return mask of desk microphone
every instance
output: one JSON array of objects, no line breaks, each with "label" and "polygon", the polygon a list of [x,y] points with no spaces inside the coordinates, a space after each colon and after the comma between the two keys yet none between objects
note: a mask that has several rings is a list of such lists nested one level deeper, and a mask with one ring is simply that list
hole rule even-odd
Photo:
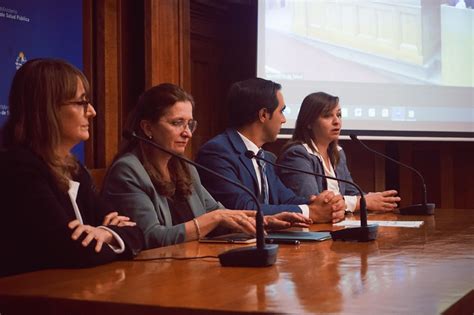
[{"label": "desk microphone", "polygon": [[266,162],[276,167],[293,171],[334,180],[347,183],[355,187],[359,191],[360,197],[360,215],[361,227],[356,227],[348,228],[330,232],[332,239],[335,240],[354,241],[365,242],[375,240],[377,236],[378,225],[374,224],[367,225],[367,214],[366,201],[363,193],[360,187],[353,182],[326,175],[311,172],[275,163],[259,156],[255,155],[255,153],[249,150],[245,152],[245,156],[250,159],[255,158]]},{"label": "desk microphone", "polygon": [[427,203],[427,191],[424,179],[420,172],[414,168],[396,160],[388,156],[369,147],[359,139],[357,137],[355,134],[350,134],[350,139],[362,145],[366,149],[371,152],[376,154],[397,164],[407,168],[416,173],[419,177],[421,179],[423,192],[423,200],[421,204],[416,204],[401,208],[399,208],[400,214],[407,215],[434,215],[435,203]]},{"label": "desk microphone", "polygon": [[194,166],[199,169],[206,171],[240,188],[245,191],[250,195],[257,205],[256,220],[256,232],[257,246],[237,248],[225,252],[218,255],[220,262],[222,266],[253,267],[261,267],[270,266],[274,264],[276,260],[278,249],[278,245],[272,244],[265,244],[264,234],[263,215],[257,198],[247,187],[235,181],[231,180],[216,172],[169,150],[158,144],[144,137],[139,136],[134,131],[123,131],[123,137],[129,140],[135,139],[145,143],[178,159]]}]

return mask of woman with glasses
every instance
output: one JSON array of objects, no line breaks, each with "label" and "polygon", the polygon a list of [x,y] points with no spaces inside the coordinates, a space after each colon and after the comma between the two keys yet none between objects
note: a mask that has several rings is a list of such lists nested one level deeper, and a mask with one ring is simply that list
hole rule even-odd
[{"label": "woman with glasses", "polygon": [[16,73],[13,79],[9,96],[9,118],[2,132],[4,149],[0,154],[0,199],[1,207],[0,230],[0,247],[4,253],[0,270],[0,276],[48,268],[88,267],[120,259],[131,259],[143,246],[143,237],[140,231],[129,218],[110,211],[109,207],[97,197],[89,174],[70,152],[76,144],[89,138],[89,122],[97,114],[88,100],[89,85],[86,78],[78,69],[66,62],[52,59],[34,59],[25,63]]},{"label": "woman with glasses", "polygon": [[[338,144],[339,135],[342,127],[341,110],[338,97],[322,92],[309,94],[303,101],[297,119],[292,139],[287,144],[278,160],[281,164],[304,170],[352,181],[347,165],[344,151]],[[359,209],[359,200],[358,191],[352,186],[345,183],[292,171],[280,169],[279,174],[280,178],[286,186],[292,189],[297,195],[306,196],[318,194],[324,190],[329,190],[344,196],[347,210],[351,212]],[[395,209],[400,200],[395,189],[381,192],[371,193],[366,194],[367,209],[372,210],[391,211]]]},{"label": "woman with glasses", "polygon": [[[222,205],[213,199],[201,183],[195,168],[168,154],[154,148],[148,144],[132,139],[124,143],[105,179],[103,189],[104,197],[133,219],[143,231],[147,248],[159,247],[199,239],[213,231],[236,230],[251,234],[255,233],[254,211],[234,210],[223,209]],[[197,126],[197,122],[193,118],[194,101],[192,97],[178,86],[171,84],[161,84],[150,89],[142,94],[129,119],[127,129],[151,140],[176,154],[184,154],[186,146]],[[272,228],[295,226],[307,226],[311,221],[298,214],[283,213],[277,216],[265,218],[267,223]]]}]

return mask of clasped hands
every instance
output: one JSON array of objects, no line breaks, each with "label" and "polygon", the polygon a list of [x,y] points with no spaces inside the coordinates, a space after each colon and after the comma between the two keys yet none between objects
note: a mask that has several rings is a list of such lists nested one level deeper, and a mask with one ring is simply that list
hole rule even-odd
[{"label": "clasped hands", "polygon": [[341,195],[337,194],[337,195],[330,191],[326,190],[317,195],[313,195],[310,197],[309,210],[309,215],[313,222],[318,223],[336,223],[341,221],[344,219],[346,206],[344,199]]},{"label": "clasped hands", "polygon": [[[96,240],[95,250],[97,253],[101,251],[103,244],[116,245],[115,239],[110,231],[106,229],[99,227],[94,227],[89,225],[81,224],[79,220],[76,219],[68,223],[68,227],[72,230],[71,238],[74,240],[78,240],[84,232],[86,234],[85,238],[81,241],[82,246],[86,247],[93,241],[91,240]],[[126,226],[135,226],[137,223],[130,221],[129,217],[119,215],[118,212],[111,212],[105,216],[103,221],[102,226],[113,225],[121,227]]]}]

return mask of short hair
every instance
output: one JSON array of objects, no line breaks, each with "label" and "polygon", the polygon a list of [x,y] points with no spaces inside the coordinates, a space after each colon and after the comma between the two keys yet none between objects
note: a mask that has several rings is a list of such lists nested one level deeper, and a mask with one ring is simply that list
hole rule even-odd
[{"label": "short hair", "polygon": [[[126,126],[126,130],[135,132],[138,136],[147,137],[141,127],[140,123],[143,119],[155,123],[167,113],[165,112],[177,102],[184,102],[189,101],[194,109],[194,101],[193,97],[179,86],[169,83],[164,83],[153,87],[143,93],[139,98],[138,102],[129,117]],[[172,183],[164,181],[159,171],[153,164],[149,156],[154,148],[140,142],[135,139],[125,141],[115,159],[117,159],[125,153],[136,150],[139,158],[159,194],[169,197],[175,196],[179,197],[183,197],[191,194],[191,187],[192,183],[190,174],[187,165],[179,159],[172,157],[169,162],[169,167]]]},{"label": "short hair", "polygon": [[251,123],[257,120],[259,111],[264,107],[272,115],[275,110],[278,106],[277,92],[281,89],[281,85],[272,81],[259,78],[252,78],[247,80],[237,82],[232,85],[227,96],[227,105],[229,117],[229,126],[236,128],[241,127]]},{"label": "short hair", "polygon": [[61,124],[59,118],[59,107],[65,102],[76,97],[78,80],[82,81],[86,93],[89,94],[89,83],[81,71],[66,61],[46,58],[31,59],[18,69],[12,81],[9,96],[9,116],[4,128],[2,138],[4,148],[16,146],[27,147],[42,158],[49,166],[61,189],[67,189],[68,179],[63,174],[74,173],[78,168],[77,162],[70,156],[66,161],[57,156],[56,150],[61,140]]}]

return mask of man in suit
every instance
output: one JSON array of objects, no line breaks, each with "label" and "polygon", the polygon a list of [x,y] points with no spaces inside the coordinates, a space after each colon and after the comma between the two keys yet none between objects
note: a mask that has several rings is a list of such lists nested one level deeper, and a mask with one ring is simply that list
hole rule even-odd
[{"label": "man in suit", "polygon": [[[233,83],[227,98],[230,127],[221,134],[212,139],[202,146],[198,153],[197,162],[206,166],[233,180],[240,182],[259,196],[261,208],[265,214],[273,214],[285,211],[299,212],[311,218],[315,222],[338,222],[344,218],[344,201],[341,196],[325,190],[317,196],[311,196],[309,199],[297,196],[281,182],[272,166],[268,164],[261,165],[254,159],[250,159],[245,156],[245,152],[250,150],[256,154],[261,154],[261,147],[266,143],[275,141],[282,125],[286,120],[283,113],[285,106],[280,84],[271,81],[258,78]],[[200,175],[203,184],[212,195],[229,209],[256,209],[256,205],[250,196],[244,191],[201,170]]]}]

